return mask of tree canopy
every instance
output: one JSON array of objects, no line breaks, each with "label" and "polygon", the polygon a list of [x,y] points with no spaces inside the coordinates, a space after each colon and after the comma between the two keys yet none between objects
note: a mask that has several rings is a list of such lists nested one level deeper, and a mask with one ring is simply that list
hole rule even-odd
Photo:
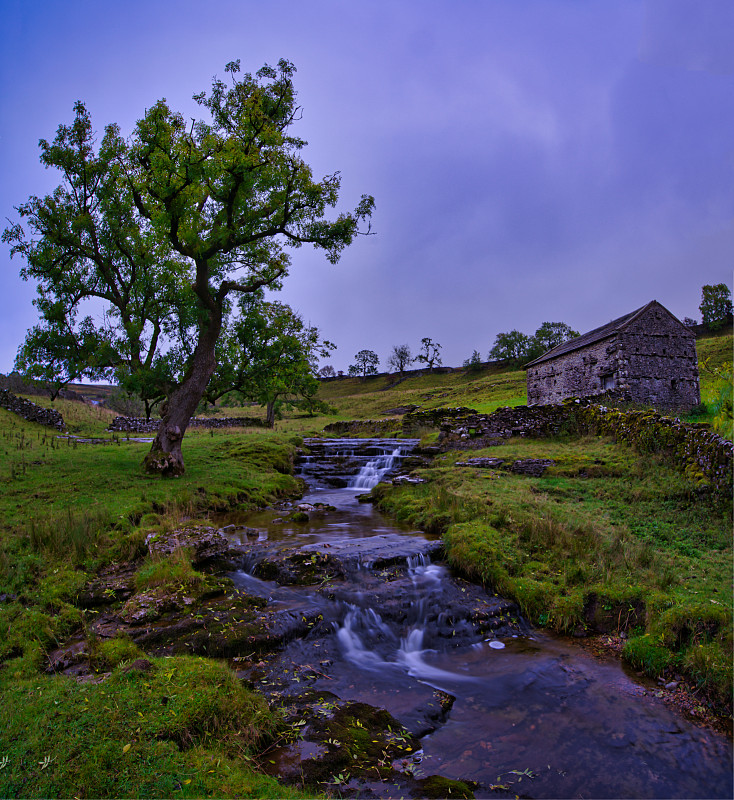
[{"label": "tree canopy", "polygon": [[217,344],[217,367],[206,388],[205,399],[212,403],[232,390],[244,399],[256,402],[266,407],[266,424],[270,427],[274,425],[276,406],[285,401],[293,404],[313,402],[319,386],[316,374],[318,358],[328,356],[335,347],[333,343],[321,339],[318,328],[304,325],[302,317],[285,304],[277,301],[266,302],[258,295],[245,295],[240,302],[240,312],[223,332]]},{"label": "tree canopy", "polygon": [[412,360],[411,350],[409,344],[403,344],[401,345],[395,345],[387,361],[388,366],[401,374],[403,373]]},{"label": "tree canopy", "polygon": [[732,313],[731,291],[725,283],[713,285],[703,285],[702,290],[702,298],[699,308],[701,312],[703,324],[713,331],[722,327]]},{"label": "tree canopy", "polygon": [[517,330],[499,333],[496,335],[495,342],[488,355],[488,360],[517,360],[526,356],[529,348],[531,338]]},{"label": "tree canopy", "polygon": [[377,367],[379,364],[379,357],[374,351],[363,349],[358,352],[354,357],[355,363],[349,366],[348,370],[349,376],[360,376],[365,377],[369,375],[377,374]]},{"label": "tree canopy", "polygon": [[[73,124],[59,127],[54,143],[41,142],[41,162],[60,171],[63,183],[46,198],[32,197],[17,209],[28,230],[16,222],[2,236],[25,261],[21,276],[38,281],[37,306],[43,320],[22,346],[18,364],[32,373],[51,363],[59,378],[111,376],[144,396],[163,398],[161,426],[145,462],[147,471],[174,476],[184,472],[181,439],[216,367],[216,346],[237,297],[255,294],[264,287],[279,289],[291,266],[290,249],[309,243],[322,250],[333,264],[372,214],[374,199],[363,195],[355,210],[328,220],[326,213],[338,203],[340,180],[338,172],[316,181],[300,153],[306,142],[289,133],[299,114],[293,82],[294,66],[282,59],[275,68],[266,65],[254,75],[240,75],[239,60],[225,66],[232,85],[215,78],[210,92],[193,95],[208,117],[189,124],[162,99],[145,112],[128,141],[116,125],[108,125],[99,146],[86,107],[77,102]],[[85,314],[92,300],[103,305],[102,315]]]},{"label": "tree canopy", "polygon": [[517,330],[497,334],[494,344],[489,353],[489,360],[514,360],[525,363],[538,357],[547,351],[570,339],[577,337],[579,333],[563,322],[543,322],[532,336],[528,336]]},{"label": "tree canopy", "polygon": [[426,364],[429,368],[431,373],[435,365],[439,367],[442,363],[440,352],[442,345],[434,341],[429,337],[424,337],[421,341],[421,347],[419,352],[413,360]]}]

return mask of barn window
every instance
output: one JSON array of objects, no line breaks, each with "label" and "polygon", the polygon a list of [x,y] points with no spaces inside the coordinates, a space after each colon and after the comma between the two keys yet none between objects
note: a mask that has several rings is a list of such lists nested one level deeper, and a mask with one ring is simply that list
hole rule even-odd
[{"label": "barn window", "polygon": [[676,379],[671,379],[671,389],[674,390],[675,390],[677,386],[677,382]]},{"label": "barn window", "polygon": [[602,390],[610,390],[615,388],[615,379],[613,374],[601,375]]}]

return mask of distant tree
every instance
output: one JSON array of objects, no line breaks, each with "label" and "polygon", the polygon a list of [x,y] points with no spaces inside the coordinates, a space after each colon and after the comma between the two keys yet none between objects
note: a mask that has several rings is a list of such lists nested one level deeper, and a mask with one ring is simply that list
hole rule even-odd
[{"label": "distant tree", "polygon": [[373,375],[377,373],[377,367],[379,363],[379,358],[375,352],[370,350],[365,349],[358,352],[354,357],[356,362],[349,367],[349,376],[360,376],[365,377],[369,375]]},{"label": "distant tree", "polygon": [[391,367],[402,375],[406,368],[412,362],[411,350],[408,344],[394,346],[392,352],[387,361],[388,366]]},{"label": "distant tree", "polygon": [[488,355],[488,360],[520,360],[527,356],[530,344],[530,337],[517,330],[497,334],[494,344]]},{"label": "distant tree", "polygon": [[320,369],[318,373],[321,377],[332,377],[336,376],[336,371],[332,365],[326,365]]},{"label": "distant tree", "polygon": [[722,327],[727,319],[732,313],[732,307],[731,292],[726,284],[722,283],[714,285],[704,285],[702,288],[702,299],[699,307],[702,315],[703,324],[713,331]]},{"label": "distant tree", "polygon": [[468,372],[476,372],[480,370],[482,366],[482,362],[480,353],[476,350],[474,350],[471,357],[467,359],[463,362],[463,367],[467,368]]},{"label": "distant tree", "polygon": [[563,322],[544,322],[536,331],[531,340],[530,348],[531,352],[539,355],[571,339],[578,337],[579,333]]},{"label": "distant tree", "polygon": [[413,360],[426,364],[429,368],[429,371],[432,372],[434,366],[441,366],[442,362],[439,351],[443,345],[433,341],[430,337],[424,337],[421,341],[421,352]]},{"label": "distant tree", "polygon": [[698,324],[696,320],[689,317],[685,317],[682,321],[683,325],[690,327],[696,326]]}]

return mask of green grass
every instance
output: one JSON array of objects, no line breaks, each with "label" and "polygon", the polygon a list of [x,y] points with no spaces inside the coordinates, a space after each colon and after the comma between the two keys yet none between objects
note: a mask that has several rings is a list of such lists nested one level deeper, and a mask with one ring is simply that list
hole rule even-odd
[{"label": "green grass", "polygon": [[[140,465],[148,445],[124,441],[107,445],[76,445],[57,438],[55,433],[0,409],[0,593],[6,596],[0,606],[0,696],[0,797],[57,796],[124,797],[213,796],[291,797],[297,794],[259,773],[259,759],[274,737],[284,734],[279,715],[269,710],[261,697],[247,691],[225,667],[198,659],[153,660],[152,672],[124,672],[125,663],[144,654],[124,638],[92,643],[92,664],[100,671],[116,668],[111,677],[99,683],[80,684],[70,677],[51,677],[41,673],[48,652],[85,627],[85,615],[75,604],[78,593],[103,565],[144,556],[146,534],[176,525],[183,518],[217,509],[260,507],[298,491],[298,483],[291,473],[296,437],[238,430],[189,432],[183,446],[188,469],[184,477],[172,481],[144,475]],[[180,551],[167,558],[143,560],[135,578],[138,589],[155,592],[171,585],[198,585],[204,578],[192,569],[187,553]],[[106,422],[95,407],[72,403],[76,432],[98,436]]]},{"label": "green grass", "polygon": [[37,676],[10,661],[0,672],[0,764],[0,797],[12,797],[293,797],[302,796],[256,770],[265,748],[285,733],[280,716],[269,709],[263,698],[246,689],[227,667],[198,657],[151,659],[146,670],[130,669],[124,659],[107,679],[98,683],[80,683],[70,678]]},{"label": "green grass", "polygon": [[[0,796],[295,796],[256,769],[266,747],[282,732],[279,717],[239,684],[225,667],[198,658],[152,659],[150,672],[125,671],[131,662],[145,655],[124,637],[93,643],[94,668],[113,673],[104,680],[85,684],[41,673],[47,652],[86,626],[83,613],[75,604],[78,593],[103,565],[139,558],[136,584],[145,590],[201,581],[184,552],[165,559],[144,560],[146,536],[208,511],[264,506],[299,489],[290,469],[298,437],[317,434],[334,419],[377,419],[396,406],[469,406],[484,412],[525,402],[525,372],[491,369],[482,372],[414,375],[396,384],[395,376],[323,382],[320,398],[338,409],[337,415],[310,417],[298,412],[287,413],[271,433],[261,429],[189,430],[183,443],[187,472],[181,479],[167,480],[144,475],[140,464],[149,445],[122,440],[101,447],[59,440],[54,432],[0,410],[0,595],[0,695]],[[446,454],[425,472],[426,485],[380,490],[381,504],[400,518],[444,535],[453,564],[517,600],[531,619],[561,631],[595,623],[629,628],[628,660],[653,675],[672,665],[690,675],[721,706],[729,703],[731,680],[731,514],[668,465],[603,439],[569,439],[553,441],[512,441],[486,452],[494,457],[553,457],[555,466],[539,479],[456,467],[463,454]],[[111,437],[104,431],[114,413],[98,407],[56,400],[73,435]],[[731,333],[699,340],[699,354],[718,366],[731,361]],[[229,416],[264,416],[262,409],[219,409]],[[700,379],[704,398],[714,384],[705,372]]]}]

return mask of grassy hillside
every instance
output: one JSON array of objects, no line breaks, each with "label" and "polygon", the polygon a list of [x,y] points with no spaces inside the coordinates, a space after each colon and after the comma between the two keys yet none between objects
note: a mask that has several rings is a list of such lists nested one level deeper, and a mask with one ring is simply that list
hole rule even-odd
[{"label": "grassy hillside", "polygon": [[[258,507],[299,489],[290,471],[294,445],[284,436],[228,430],[213,436],[200,431],[186,437],[187,474],[172,482],[145,476],[139,467],[147,444],[128,442],[106,445],[79,445],[57,438],[55,433],[0,409],[0,697],[0,797],[203,797],[299,797],[255,768],[267,747],[287,732],[278,713],[240,683],[224,665],[199,658],[148,659],[143,669],[131,669],[132,662],[147,656],[126,639],[97,640],[89,634],[88,643],[96,669],[111,676],[85,683],[44,673],[47,653],[74,633],[86,630],[92,613],[75,605],[79,591],[101,569],[113,563],[143,558],[146,535],[211,509]],[[107,417],[102,409],[78,403],[60,404],[73,430],[87,434],[101,434]],[[202,580],[189,564],[172,563],[169,581]]]}]

